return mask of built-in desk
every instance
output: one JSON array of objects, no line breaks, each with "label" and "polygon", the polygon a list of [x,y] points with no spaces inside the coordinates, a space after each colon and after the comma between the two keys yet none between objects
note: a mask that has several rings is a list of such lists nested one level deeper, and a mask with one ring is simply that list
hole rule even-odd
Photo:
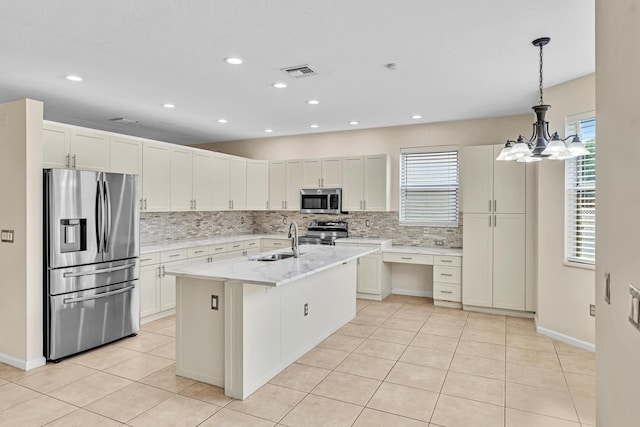
[{"label": "built-in desk", "polygon": [[[392,246],[382,249],[382,261],[386,263],[397,263],[433,266],[433,297],[435,305],[461,308],[462,281],[461,283],[462,249],[453,249],[403,246]],[[412,293],[400,291],[401,284],[395,283],[391,292],[410,294]]]}]

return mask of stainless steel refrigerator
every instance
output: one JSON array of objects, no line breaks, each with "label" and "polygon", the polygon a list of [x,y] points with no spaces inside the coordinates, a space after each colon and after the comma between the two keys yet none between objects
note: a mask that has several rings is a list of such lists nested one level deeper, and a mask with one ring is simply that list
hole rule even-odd
[{"label": "stainless steel refrigerator", "polygon": [[55,360],[117,340],[136,333],[139,329],[139,200],[138,177],[134,175],[60,169],[44,169],[44,298],[45,358]]}]

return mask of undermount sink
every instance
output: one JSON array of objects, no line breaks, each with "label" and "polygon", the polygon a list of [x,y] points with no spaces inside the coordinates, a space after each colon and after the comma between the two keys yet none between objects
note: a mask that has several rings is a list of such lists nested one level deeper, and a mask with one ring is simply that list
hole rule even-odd
[{"label": "undermount sink", "polygon": [[276,261],[293,257],[293,253],[275,253],[277,254],[272,254],[264,255],[253,258],[252,259],[252,260],[259,261]]}]

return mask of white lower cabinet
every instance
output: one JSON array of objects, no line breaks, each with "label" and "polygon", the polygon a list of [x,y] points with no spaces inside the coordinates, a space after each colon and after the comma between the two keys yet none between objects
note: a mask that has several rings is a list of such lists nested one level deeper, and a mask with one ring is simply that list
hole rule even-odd
[{"label": "white lower cabinet", "polygon": [[159,264],[152,264],[140,268],[140,317],[142,318],[160,312],[160,288],[159,284],[160,278],[160,269]]},{"label": "white lower cabinet", "polygon": [[382,249],[383,245],[377,245],[336,241],[336,245],[343,246],[369,247],[378,249],[378,252],[367,255],[358,259],[357,296],[359,298],[377,300],[384,300],[391,292],[391,268],[390,264],[383,262]]},{"label": "white lower cabinet", "polygon": [[462,285],[461,277],[462,273],[461,264],[461,257],[455,256],[434,256],[433,275],[433,297],[435,305],[448,305],[446,304],[439,304],[440,301],[455,303],[458,308],[462,299]]}]

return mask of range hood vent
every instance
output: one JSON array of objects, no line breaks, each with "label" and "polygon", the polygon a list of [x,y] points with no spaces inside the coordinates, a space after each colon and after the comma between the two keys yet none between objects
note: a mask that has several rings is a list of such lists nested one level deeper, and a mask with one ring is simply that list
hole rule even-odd
[{"label": "range hood vent", "polygon": [[129,125],[138,123],[138,121],[132,120],[122,117],[117,117],[119,118],[114,118],[108,119],[111,121],[116,123]]},{"label": "range hood vent", "polygon": [[298,78],[316,75],[318,73],[308,65],[300,65],[298,66],[289,67],[281,69],[283,72],[287,73],[290,77],[294,78]]}]

